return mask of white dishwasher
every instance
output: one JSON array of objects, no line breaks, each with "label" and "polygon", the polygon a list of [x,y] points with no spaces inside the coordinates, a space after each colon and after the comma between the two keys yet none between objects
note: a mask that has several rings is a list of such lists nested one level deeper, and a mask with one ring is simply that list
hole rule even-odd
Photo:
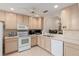
[{"label": "white dishwasher", "polygon": [[58,39],[56,38],[52,38],[51,41],[51,51],[54,56],[63,56],[64,55],[63,50],[64,46],[63,48],[63,41],[56,40]]}]

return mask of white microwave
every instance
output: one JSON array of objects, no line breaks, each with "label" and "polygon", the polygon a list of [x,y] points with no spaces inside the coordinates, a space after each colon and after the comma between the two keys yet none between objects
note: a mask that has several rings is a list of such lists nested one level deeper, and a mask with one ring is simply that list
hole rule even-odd
[{"label": "white microwave", "polygon": [[28,30],[28,27],[25,25],[21,24],[17,24],[17,30]]}]

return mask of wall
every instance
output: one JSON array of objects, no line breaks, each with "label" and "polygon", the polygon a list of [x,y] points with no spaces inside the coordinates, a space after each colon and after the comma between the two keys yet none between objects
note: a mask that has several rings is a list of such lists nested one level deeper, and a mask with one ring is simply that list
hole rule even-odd
[{"label": "wall", "polygon": [[61,12],[61,15],[62,25],[66,27],[62,30],[70,30],[68,31],[72,30],[79,31],[79,8],[78,4],[75,4],[73,5],[63,9]]},{"label": "wall", "polygon": [[43,28],[43,32],[47,32],[46,33],[50,30],[48,29],[56,29],[57,28],[56,21],[54,18],[48,17],[44,17],[44,21]]}]

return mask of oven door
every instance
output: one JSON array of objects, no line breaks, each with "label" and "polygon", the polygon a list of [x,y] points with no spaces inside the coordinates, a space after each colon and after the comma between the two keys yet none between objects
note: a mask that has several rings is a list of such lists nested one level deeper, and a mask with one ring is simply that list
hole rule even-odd
[{"label": "oven door", "polygon": [[27,38],[19,38],[19,47],[28,46],[26,45],[31,45],[31,38],[29,37],[25,37]]}]

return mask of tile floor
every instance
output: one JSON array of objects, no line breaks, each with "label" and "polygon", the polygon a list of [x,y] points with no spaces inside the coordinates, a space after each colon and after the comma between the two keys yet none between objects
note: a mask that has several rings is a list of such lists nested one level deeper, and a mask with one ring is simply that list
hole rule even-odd
[{"label": "tile floor", "polygon": [[51,54],[41,48],[37,46],[34,47],[26,51],[18,52],[13,53],[6,56],[53,56]]}]

